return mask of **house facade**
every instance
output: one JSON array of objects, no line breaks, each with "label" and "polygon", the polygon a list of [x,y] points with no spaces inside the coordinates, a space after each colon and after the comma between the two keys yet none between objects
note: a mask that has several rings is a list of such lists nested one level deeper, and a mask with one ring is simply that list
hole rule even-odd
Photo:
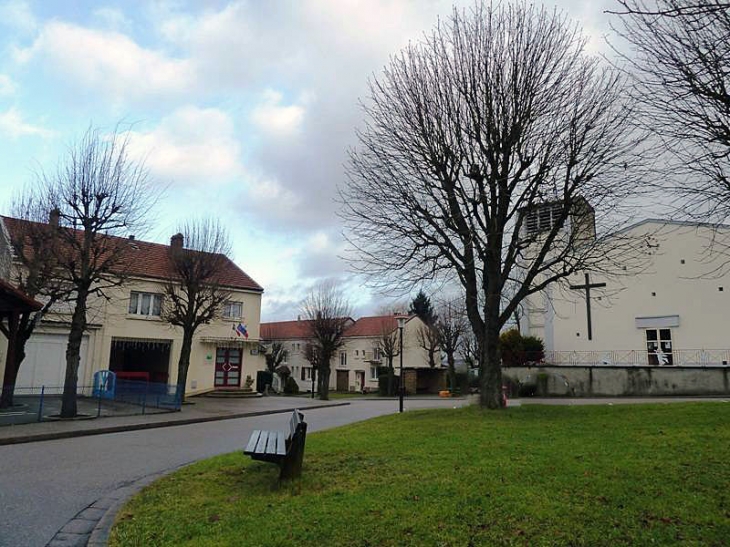
[{"label": "house facade", "polygon": [[[383,349],[384,339],[389,338],[399,349],[400,337],[396,316],[391,315],[364,317],[357,320],[348,319],[348,324],[344,338],[345,342],[331,363],[330,389],[338,391],[376,391],[378,387],[378,367],[388,366],[386,354]],[[277,342],[282,344],[286,352],[284,362],[290,369],[301,391],[311,391],[313,387],[312,366],[306,358],[306,346],[310,339],[310,322],[306,320],[261,323],[261,337],[264,344]],[[426,326],[417,316],[408,316],[403,331],[403,369],[430,369],[428,355],[419,342],[419,330]],[[400,367],[400,355],[396,355],[392,363],[397,372]],[[441,364],[440,354],[437,350],[435,357],[435,363]]]},{"label": "house facade", "polygon": [[544,293],[531,296],[525,304],[525,313],[520,326],[523,333],[537,336],[545,340],[546,362],[558,365],[686,365],[723,366],[730,362],[727,314],[730,295],[727,244],[730,240],[730,227],[658,220],[644,220],[621,232],[643,242],[647,265],[641,274],[629,275],[619,270],[613,275],[584,272],[552,285]]},{"label": "house facade", "polygon": [[[94,373],[100,370],[113,370],[119,378],[173,384],[177,383],[177,367],[182,341],[182,330],[167,323],[162,317],[164,306],[164,287],[172,272],[169,257],[171,246],[179,242],[179,236],[173,236],[170,246],[131,239],[127,240],[131,259],[126,267],[124,284],[106,291],[107,298],[96,298],[89,301],[88,328],[82,343],[78,382],[81,390],[92,385]],[[225,258],[219,280],[229,295],[220,317],[197,330],[193,343],[185,393],[194,394],[216,389],[235,388],[244,384],[247,375],[254,378],[263,365],[258,355],[261,300],[264,289],[230,260]],[[19,388],[40,389],[43,385],[48,393],[62,389],[65,372],[65,356],[71,308],[69,304],[60,303],[51,310],[34,332],[26,347],[26,358],[21,366],[16,384]],[[10,241],[15,231],[22,231],[24,221],[0,216],[5,241]],[[0,340],[0,378],[5,362],[6,340]],[[16,259],[7,278],[12,282],[14,268],[21,267]]]}]

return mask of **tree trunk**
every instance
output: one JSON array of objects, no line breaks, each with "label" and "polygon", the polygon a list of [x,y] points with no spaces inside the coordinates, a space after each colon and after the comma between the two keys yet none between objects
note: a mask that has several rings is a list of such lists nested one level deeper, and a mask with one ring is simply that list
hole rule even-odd
[{"label": "tree trunk", "polygon": [[183,336],[183,340],[178,365],[177,390],[180,396],[180,403],[185,402],[185,394],[187,382],[187,376],[190,362],[190,358],[193,338],[193,333],[188,329],[184,329]]},{"label": "tree trunk", "polygon": [[331,371],[330,367],[326,365],[323,369],[320,374],[320,400],[329,400],[329,383]]},{"label": "tree trunk", "polygon": [[388,357],[388,366],[389,372],[387,388],[387,396],[394,396],[395,394],[394,387],[395,389],[394,379],[393,356]]},{"label": "tree trunk", "polygon": [[455,360],[453,352],[447,352],[448,373],[452,393],[457,387],[457,379],[455,368]]},{"label": "tree trunk", "polygon": [[2,393],[0,396],[0,408],[8,408],[13,406],[13,397],[17,375],[19,362],[17,358],[20,334],[19,329],[20,318],[18,313],[11,313],[8,322],[8,342],[5,368],[2,387]]},{"label": "tree trunk", "polygon": [[88,290],[82,289],[77,293],[66,352],[66,368],[61,410],[60,416],[63,418],[71,418],[76,416],[78,412],[77,407],[78,368],[80,363],[80,351],[83,335],[86,329],[86,310]]},{"label": "tree trunk", "polygon": [[481,376],[480,405],[490,409],[497,409],[503,406],[501,391],[502,382],[501,373],[501,360],[499,348],[499,328],[493,317],[487,318],[479,355]]}]

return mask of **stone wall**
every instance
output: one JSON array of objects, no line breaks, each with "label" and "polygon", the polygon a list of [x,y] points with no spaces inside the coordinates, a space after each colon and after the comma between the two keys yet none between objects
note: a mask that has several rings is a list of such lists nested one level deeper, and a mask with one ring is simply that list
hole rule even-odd
[{"label": "stone wall", "polygon": [[730,366],[664,366],[588,366],[584,365],[568,366],[503,367],[503,374],[523,384],[534,384],[537,389],[537,395],[587,397],[596,396],[654,396],[675,395],[679,396],[712,395],[719,396],[730,395]]}]

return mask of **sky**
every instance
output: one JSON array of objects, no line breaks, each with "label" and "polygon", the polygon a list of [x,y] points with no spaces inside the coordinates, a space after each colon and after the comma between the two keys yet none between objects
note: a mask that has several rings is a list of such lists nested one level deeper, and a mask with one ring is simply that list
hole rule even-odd
[{"label": "sky", "polygon": [[[363,123],[359,102],[367,97],[367,79],[380,73],[390,56],[412,41],[416,41],[452,10],[452,0],[251,0],[143,1],[0,0],[0,167],[0,214],[9,214],[12,197],[43,170],[54,170],[74,141],[91,126],[110,131],[120,122],[129,133],[129,151],[134,159],[145,162],[154,185],[166,189],[155,209],[151,231],[135,236],[164,244],[186,218],[209,215],[220,219],[231,235],[234,261],[263,287],[262,321],[295,319],[307,290],[323,279],[340,280],[350,296],[356,316],[372,313],[390,301],[389,295],[369,291],[340,258],[345,248],[335,198],[338,185],[343,184],[347,149],[355,144],[355,129]],[[615,6],[613,1],[558,0],[544,5],[561,9],[581,24],[594,54],[607,50],[604,37],[609,31],[605,10]],[[472,1],[456,1],[456,6],[470,6]]]}]

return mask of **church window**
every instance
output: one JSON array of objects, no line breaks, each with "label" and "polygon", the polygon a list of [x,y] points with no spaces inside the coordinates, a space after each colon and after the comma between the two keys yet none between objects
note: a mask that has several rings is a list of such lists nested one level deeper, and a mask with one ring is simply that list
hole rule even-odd
[{"label": "church window", "polygon": [[557,203],[549,203],[537,205],[528,210],[525,221],[526,223],[526,229],[528,236],[533,236],[539,233],[550,231],[558,222],[563,209],[563,204],[559,202]]},{"label": "church window", "polygon": [[648,361],[650,365],[673,365],[671,329],[646,329],[646,338]]}]

